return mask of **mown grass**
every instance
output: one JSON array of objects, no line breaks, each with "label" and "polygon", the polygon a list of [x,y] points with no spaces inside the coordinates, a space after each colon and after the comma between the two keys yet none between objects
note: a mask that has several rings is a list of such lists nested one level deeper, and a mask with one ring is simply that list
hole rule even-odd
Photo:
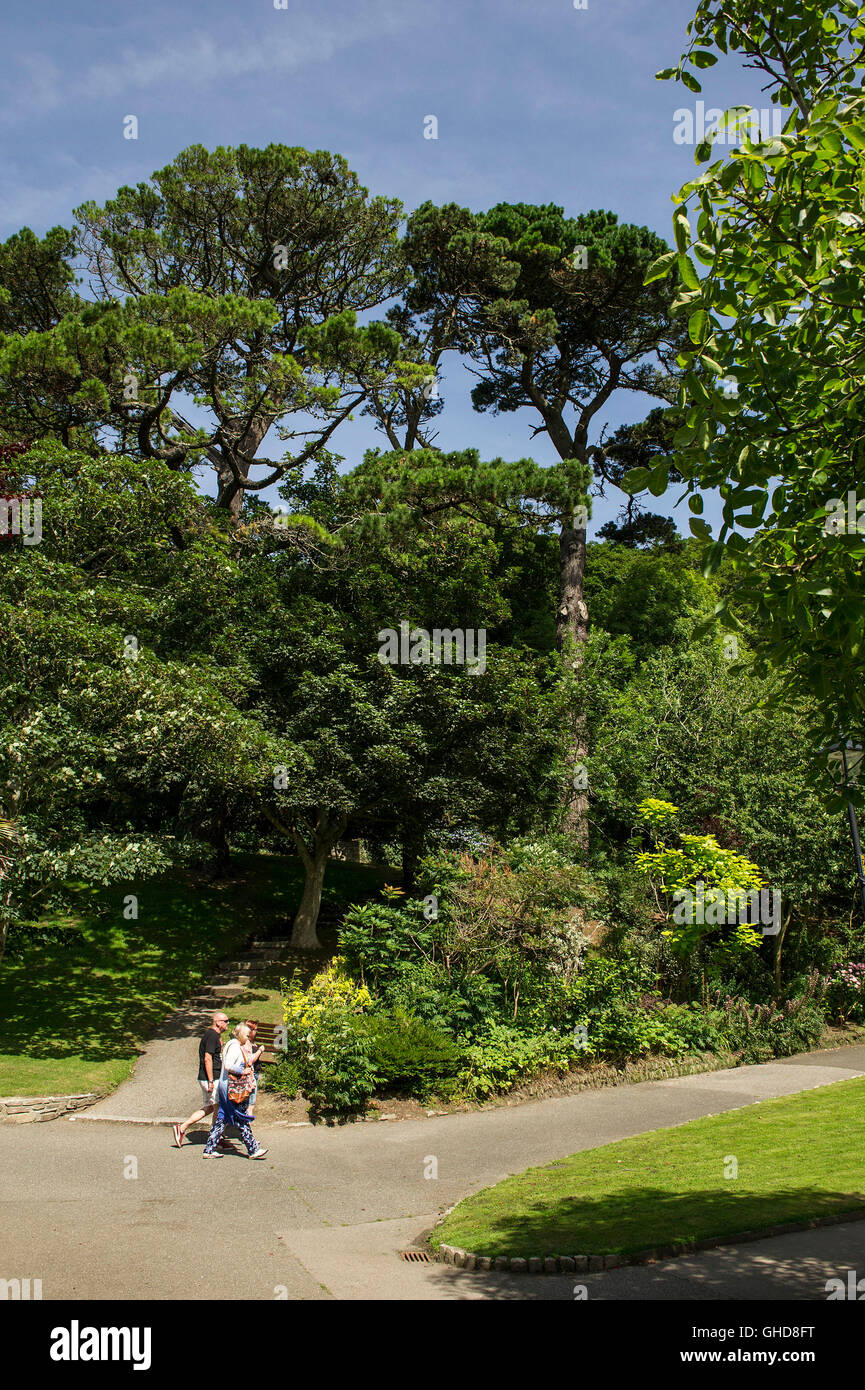
[{"label": "mown grass", "polygon": [[79,1056],[71,1056],[53,1059],[22,1057],[9,1053],[0,1053],[0,1094],[5,1096],[64,1095],[106,1092],[112,1090],[131,1073],[135,1057],[89,1062]]},{"label": "mown grass", "polygon": [[857,1078],[581,1152],[552,1164],[527,1170],[460,1202],[432,1234],[433,1247],[446,1243],[483,1255],[518,1257],[594,1254],[625,1254],[865,1209],[865,1078]]},{"label": "mown grass", "polygon": [[[19,957],[7,957],[0,966],[0,1096],[111,1090],[128,1074],[141,1046],[162,1018],[212,975],[217,962],[237,954],[250,934],[288,935],[302,889],[302,868],[295,858],[263,855],[239,857],[230,878],[211,883],[201,874],[179,872],[137,883],[116,885],[83,901],[79,910],[40,925],[72,928],[68,944],[33,940]],[[335,861],[329,866],[324,903],[336,908],[368,894],[382,877],[376,870]],[[126,895],[138,896],[138,921],[124,921],[123,906]]]}]

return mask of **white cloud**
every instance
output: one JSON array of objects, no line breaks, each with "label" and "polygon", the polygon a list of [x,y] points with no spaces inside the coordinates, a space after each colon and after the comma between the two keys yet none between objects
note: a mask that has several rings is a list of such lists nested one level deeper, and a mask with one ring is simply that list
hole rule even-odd
[{"label": "white cloud", "polygon": [[286,73],[330,60],[342,51],[366,40],[387,38],[426,21],[426,6],[395,5],[379,0],[348,19],[333,19],[273,10],[256,23],[254,36],[239,41],[237,32],[223,24],[219,32],[177,33],[175,38],[152,50],[143,45],[127,46],[66,80],[63,70],[45,55],[23,54],[16,59],[22,71],[21,81],[6,88],[2,117],[3,121],[27,120],[73,102],[107,99],[161,87],[173,98],[191,87],[207,87],[261,75]]}]

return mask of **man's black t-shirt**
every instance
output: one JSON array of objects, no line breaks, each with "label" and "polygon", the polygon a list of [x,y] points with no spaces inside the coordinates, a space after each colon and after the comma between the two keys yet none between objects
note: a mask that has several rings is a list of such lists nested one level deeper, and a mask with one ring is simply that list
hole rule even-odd
[{"label": "man's black t-shirt", "polygon": [[205,1064],[205,1053],[210,1053],[212,1057],[212,1071],[213,1079],[218,1081],[220,1076],[222,1051],[221,1042],[221,1036],[217,1029],[210,1027],[205,1033],[199,1045],[199,1055],[200,1063],[198,1077],[200,1081],[208,1080]]}]

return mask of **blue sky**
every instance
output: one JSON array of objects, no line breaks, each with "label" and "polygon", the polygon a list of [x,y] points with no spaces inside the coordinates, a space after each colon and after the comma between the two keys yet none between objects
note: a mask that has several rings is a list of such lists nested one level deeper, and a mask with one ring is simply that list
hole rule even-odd
[{"label": "blue sky", "polygon": [[[87,199],[104,200],[122,186],[144,180],[186,146],[284,143],[341,152],[372,192],[400,197],[409,211],[427,199],[483,209],[503,200],[561,204],[569,214],[605,207],[670,239],[671,195],[694,172],[693,150],[673,141],[674,111],[696,101],[682,86],[654,79],[654,72],[677,61],[696,0],[590,0],[582,11],[569,0],[293,0],[276,10],[273,0],[213,0],[198,4],[140,0],[134,5],[47,2],[18,9],[5,20],[0,92],[0,237],[27,225],[40,233],[58,223],[69,226],[73,208]],[[467,397],[471,379],[450,365],[440,385],[445,404],[437,441],[441,448],[477,447],[484,456],[556,458],[544,436],[531,441],[529,412],[499,417],[475,414]],[[769,104],[735,61],[713,68],[704,93],[707,105]],[[346,424],[332,442],[350,463],[382,439],[365,419]],[[597,422],[611,426],[642,418],[654,402],[621,392]],[[596,503],[594,526],[616,513],[617,501]],[[138,140],[123,139],[123,121],[130,114],[139,118]],[[424,117],[437,116],[438,140],[424,139]]]}]

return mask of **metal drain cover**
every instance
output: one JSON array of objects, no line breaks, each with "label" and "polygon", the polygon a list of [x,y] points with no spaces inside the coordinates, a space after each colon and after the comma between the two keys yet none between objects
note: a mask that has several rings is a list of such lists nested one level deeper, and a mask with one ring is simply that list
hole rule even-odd
[{"label": "metal drain cover", "polygon": [[400,1252],[401,1259],[408,1262],[417,1263],[429,1263],[433,1262],[430,1252],[420,1249],[408,1249]]}]

